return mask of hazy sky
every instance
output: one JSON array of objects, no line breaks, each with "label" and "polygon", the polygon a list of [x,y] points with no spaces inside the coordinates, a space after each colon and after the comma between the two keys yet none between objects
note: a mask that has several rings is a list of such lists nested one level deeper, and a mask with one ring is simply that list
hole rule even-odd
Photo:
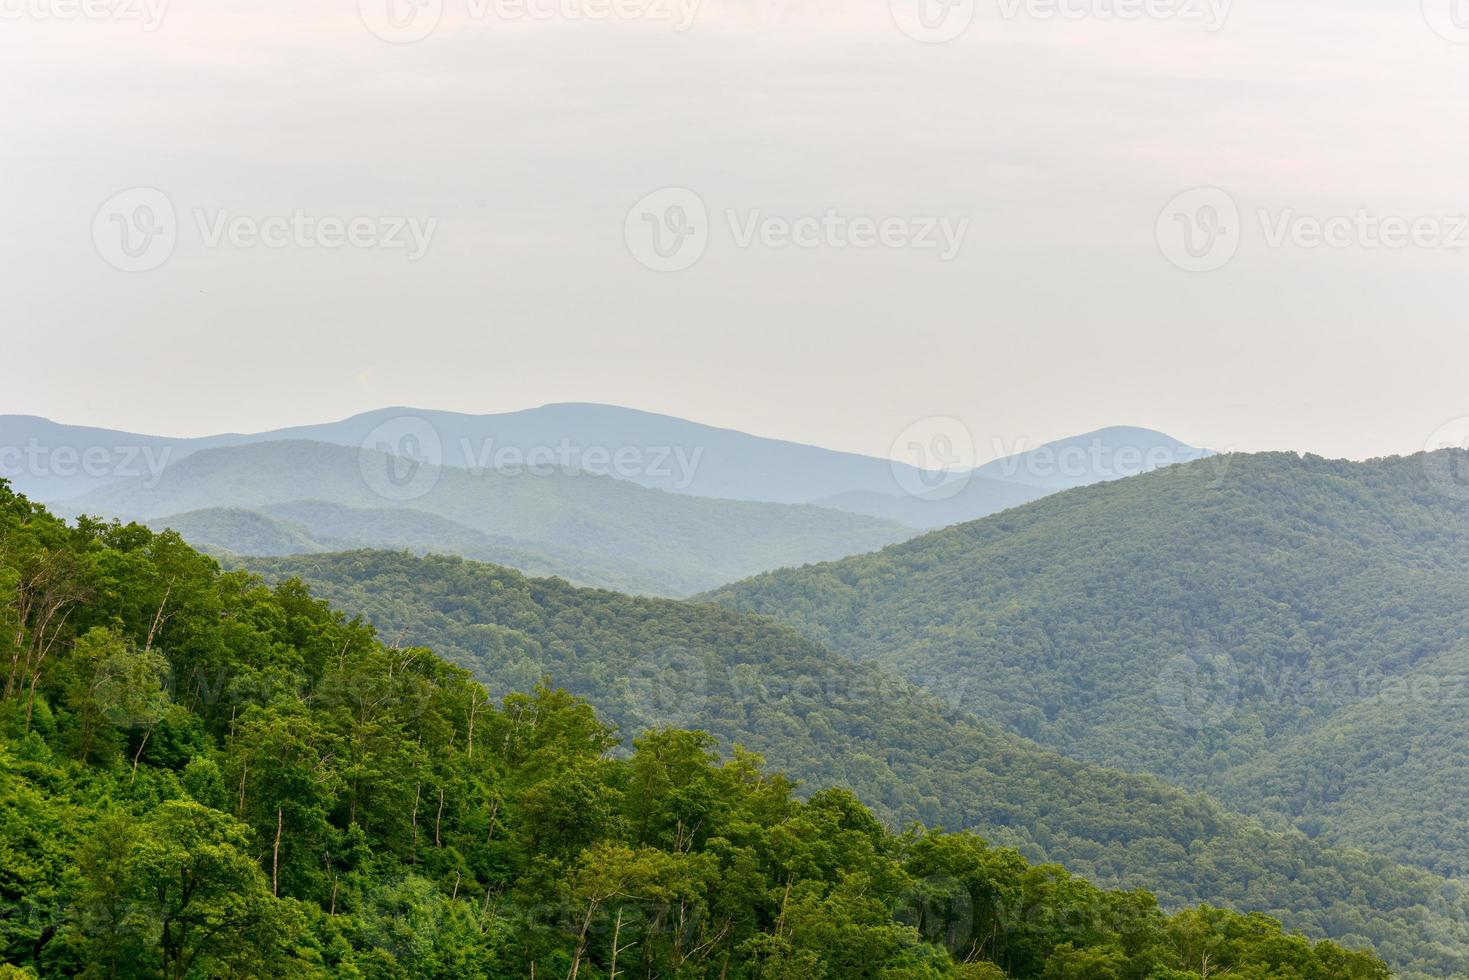
[{"label": "hazy sky", "polygon": [[396,403],[482,413],[568,400],[620,403],[777,436],[881,455],[915,418],[959,416],[983,439],[1036,441],[1110,424],[1145,424],[1220,449],[1296,448],[1349,457],[1419,449],[1438,427],[1469,412],[1469,193],[1469,125],[1469,0],[1235,0],[1012,0],[869,0],[615,0],[626,19],[606,0],[427,0],[390,21],[365,0],[0,0],[0,251],[5,362],[0,411],[179,435],[278,427]]}]

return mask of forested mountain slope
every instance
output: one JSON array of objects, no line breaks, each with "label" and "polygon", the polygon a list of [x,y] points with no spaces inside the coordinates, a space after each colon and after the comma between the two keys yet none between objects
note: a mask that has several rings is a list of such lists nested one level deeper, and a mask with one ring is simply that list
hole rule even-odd
[{"label": "forested mountain slope", "polygon": [[1208,788],[1252,812],[1285,817],[1328,840],[1379,849],[1455,875],[1469,872],[1469,773],[1464,767],[1469,689],[1449,681],[1458,661],[1445,659],[1469,637],[1469,498],[1453,477],[1466,454],[1447,453],[1355,463],[1284,454],[1221,457],[1069,492],[872,554],[814,567],[772,573],[719,590],[711,597],[731,607],[775,617],[842,653],[879,662],[962,695],[966,707],[1068,754]]},{"label": "forested mountain slope", "polygon": [[1469,867],[1465,828],[1469,826],[1469,752],[1469,641],[1416,668],[1406,677],[1389,679],[1334,714],[1313,731],[1217,776],[1218,793],[1241,811],[1280,816],[1325,842],[1366,846],[1404,862],[1462,878]]},{"label": "forested mountain slope", "polygon": [[1117,887],[1149,887],[1170,908],[1205,901],[1268,912],[1309,933],[1375,943],[1405,975],[1441,976],[1469,971],[1462,889],[1457,884],[1359,852],[1322,847],[1297,833],[1271,833],[1204,797],[1183,792],[1148,776],[1130,775],[1061,757],[980,721],[870,666],[849,661],[775,623],[706,605],[631,597],[584,589],[453,558],[362,552],[251,562],[271,580],[299,576],[339,607],[369,616],[389,643],[426,643],[474,673],[496,691],[522,689],[544,675],[589,698],[627,731],[667,722],[707,729],[725,744],[742,743],[813,786],[847,785],[896,826],[912,818],[954,829],[969,828]]},{"label": "forested mountain slope", "polygon": [[918,529],[933,529],[967,521],[1036,500],[1054,491],[1040,487],[1014,482],[974,476],[957,477],[952,486],[940,484],[938,489],[927,494],[869,491],[851,491],[814,501],[819,506],[893,521]]},{"label": "forested mountain slope", "polygon": [[483,688],[424,648],[389,648],[290,581],[270,591],[243,573],[224,574],[174,535],[88,521],[69,528],[0,485],[0,666],[0,975],[143,977],[588,977],[861,980],[1121,978],[1180,980],[1224,973],[1261,980],[1385,980],[1388,972],[1372,956],[1284,935],[1271,920],[1205,908],[1164,915],[1146,892],[1105,893],[1055,867],[1035,867],[970,835],[886,832],[852,795],[834,789],[797,802],[788,783],[742,752],[721,760],[706,734],[661,728],[622,746],[586,705],[549,688],[492,703]]},{"label": "forested mountain slope", "polygon": [[[526,555],[584,583],[666,595],[686,595],[756,571],[843,556],[908,538],[912,530],[886,521],[815,507],[717,500],[651,490],[626,481],[551,468],[504,473],[492,469],[479,473],[412,462],[370,450],[310,442],[268,442],[198,452],[165,468],[157,478],[139,477],[98,489],[66,503],[63,511],[151,521],[200,510],[289,508],[290,519],[310,535],[331,537],[345,510],[354,518],[353,536],[367,545],[404,545],[402,509],[467,528],[462,541],[439,529],[428,546],[484,558],[487,538],[500,546],[500,561]],[[235,523],[213,524],[210,543],[247,554],[254,534],[231,538]],[[309,504],[330,504],[336,511],[313,511]]]},{"label": "forested mountain slope", "polygon": [[354,508],[317,501],[293,501],[254,508],[211,508],[149,519],[147,523],[156,530],[175,530],[197,548],[227,558],[324,553],[372,547],[453,554],[512,567],[531,575],[556,576],[590,584],[618,583],[631,592],[659,592],[661,580],[657,575],[640,576],[611,557],[598,559],[584,551],[545,544],[522,545],[509,538],[493,536],[424,511],[404,507],[390,510]]}]

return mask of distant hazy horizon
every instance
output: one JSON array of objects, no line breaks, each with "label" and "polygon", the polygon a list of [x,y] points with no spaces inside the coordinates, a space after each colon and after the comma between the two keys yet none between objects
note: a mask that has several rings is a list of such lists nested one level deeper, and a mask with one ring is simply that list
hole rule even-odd
[{"label": "distant hazy horizon", "polygon": [[[571,400],[623,405],[803,443],[880,456],[915,419],[961,418],[980,442],[1037,443],[1109,425],[1140,425],[1221,450],[1291,449],[1349,458],[1417,452],[1448,422],[1469,417],[1462,287],[1469,250],[1469,130],[1458,124],[1469,49],[1446,0],[1149,3],[1178,17],[1128,20],[1105,16],[1113,0],[1025,1],[949,5],[974,19],[948,44],[920,43],[908,0],[836,4],[823,0],[640,0],[649,16],[635,21],[516,17],[513,5],[447,0],[432,34],[386,38],[372,0],[305,7],[276,0],[100,0],[98,19],[55,19],[46,0],[19,0],[0,11],[0,84],[7,219],[0,226],[6,371],[0,412],[174,435],[283,428],[396,404],[484,414]],[[1417,229],[1396,247],[1382,227]]]},{"label": "distant hazy horizon", "polygon": [[[890,444],[880,447],[881,436],[873,439],[871,448],[836,445],[818,440],[795,438],[779,432],[759,431],[736,424],[724,424],[699,417],[637,406],[576,399],[484,411],[445,408],[430,404],[413,405],[401,404],[370,406],[357,411],[326,417],[304,417],[272,425],[238,425],[217,429],[150,428],[113,424],[106,420],[49,416],[33,411],[5,411],[0,401],[0,416],[35,416],[63,426],[112,430],[148,436],[183,439],[234,434],[247,435],[338,422],[374,412],[400,410],[406,419],[416,413],[450,413],[471,416],[488,416],[523,412],[559,405],[580,404],[645,412],[752,436],[881,459],[888,458],[908,462],[892,440],[905,431],[899,427],[886,434]],[[1359,457],[1337,456],[1304,446],[1217,446],[1164,426],[1123,420],[1098,424],[1084,423],[1070,429],[1035,436],[1028,432],[1004,433],[987,431],[965,418],[929,416],[905,421],[904,426],[917,427],[927,435],[944,433],[943,423],[958,421],[963,423],[973,441],[973,455],[964,457],[969,465],[979,465],[1033,449],[1046,444],[1111,429],[1136,429],[1157,432],[1194,447],[1222,453],[1284,451],[1310,453],[1331,458],[1364,459],[1382,456],[1408,456],[1427,448],[1443,448],[1447,445],[1462,445],[1469,431],[1455,426],[1450,442],[1438,437],[1431,446],[1420,444],[1394,451],[1367,454]]]}]

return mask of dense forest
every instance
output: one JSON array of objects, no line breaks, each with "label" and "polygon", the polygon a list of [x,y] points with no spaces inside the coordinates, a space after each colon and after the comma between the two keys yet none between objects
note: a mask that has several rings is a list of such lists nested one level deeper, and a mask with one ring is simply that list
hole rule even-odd
[{"label": "dense forest", "polygon": [[1035,866],[972,835],[886,828],[846,790],[828,789],[798,801],[791,783],[736,747],[721,755],[708,734],[662,727],[622,743],[585,702],[545,686],[492,703],[484,687],[424,648],[388,646],[291,580],[270,588],[243,572],[226,573],[172,534],[85,520],[69,527],[0,484],[0,652],[6,672],[0,718],[0,942],[7,976],[188,977],[257,976],[464,977],[1022,978],[1386,978],[1387,970],[1370,955],[1287,935],[1272,920],[1205,907],[1164,914],[1146,892],[1104,892],[1054,866]]},{"label": "dense forest", "polygon": [[1469,974],[1464,893],[1458,884],[1354,850],[1326,848],[1295,832],[1273,833],[1215,803],[1145,775],[1128,774],[1064,758],[955,709],[962,690],[928,694],[880,668],[847,660],[775,623],[715,606],[617,595],[453,558],[358,552],[252,563],[274,582],[299,577],[336,606],[366,615],[389,641],[427,645],[472,672],[496,694],[526,689],[547,675],[589,701],[625,732],[669,724],[708,730],[725,745],[742,744],[813,788],[838,784],[850,788],[891,827],[917,821],[954,830],[972,829],[1037,861],[1055,861],[1107,887],[1147,888],[1170,910],[1205,902],[1269,914],[1293,929],[1358,945],[1371,942],[1403,976]]},{"label": "dense forest", "polygon": [[843,654],[885,664],[918,681],[960,692],[965,706],[1057,751],[1213,792],[1253,815],[1298,827],[1321,840],[1365,848],[1456,877],[1469,874],[1469,725],[1469,687],[1463,661],[1469,649],[1469,503],[1445,489],[1448,470],[1469,458],[1462,450],[1357,463],[1284,453],[1221,457],[1066,493],[865,556],[768,574],[720,590],[711,597],[734,608],[774,617]]}]

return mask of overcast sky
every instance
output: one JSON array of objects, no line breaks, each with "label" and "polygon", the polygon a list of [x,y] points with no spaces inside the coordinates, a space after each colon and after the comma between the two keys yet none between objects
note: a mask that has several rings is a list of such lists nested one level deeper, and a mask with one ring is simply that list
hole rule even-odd
[{"label": "overcast sky", "polygon": [[[617,0],[638,19],[599,18],[613,0],[526,0],[546,17],[530,19],[510,0],[425,0],[391,20],[362,0],[0,0],[0,275],[5,367],[0,410],[172,435],[272,428],[397,404],[483,413],[567,400],[614,402],[805,442],[882,455],[913,420],[938,414],[963,418],[980,439],[1034,442],[1112,424],[1141,424],[1220,449],[1292,448],[1353,457],[1418,450],[1442,424],[1469,414],[1469,224],[1469,125],[1469,0],[1234,0],[1148,0],[1151,16],[1112,17],[1134,0],[932,0],[843,0]],[[1317,244],[1312,222],[1326,223],[1337,244]]]}]

